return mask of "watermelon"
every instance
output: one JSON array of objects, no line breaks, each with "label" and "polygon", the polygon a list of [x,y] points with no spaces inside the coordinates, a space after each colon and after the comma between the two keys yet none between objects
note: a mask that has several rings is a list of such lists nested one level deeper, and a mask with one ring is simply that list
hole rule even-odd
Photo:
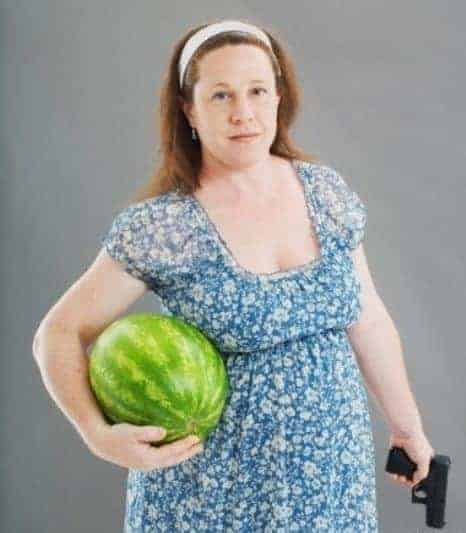
[{"label": "watermelon", "polygon": [[223,411],[229,390],[229,382],[223,359],[209,338],[191,324],[177,317],[151,313],[139,313],[128,315],[115,321],[100,334],[91,349],[89,360],[89,379],[91,387],[103,414],[110,424],[126,422],[136,425],[151,425],[165,428],[167,433],[164,439],[151,444],[156,446],[177,440],[189,435],[196,435],[203,441],[216,427]]}]

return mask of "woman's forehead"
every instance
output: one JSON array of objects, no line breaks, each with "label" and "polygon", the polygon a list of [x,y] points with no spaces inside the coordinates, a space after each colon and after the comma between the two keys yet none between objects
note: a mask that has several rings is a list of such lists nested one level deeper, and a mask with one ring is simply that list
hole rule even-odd
[{"label": "woman's forehead", "polygon": [[209,52],[199,61],[199,73],[202,77],[209,78],[209,83],[228,82],[228,78],[234,79],[236,75],[240,75],[244,77],[250,76],[251,81],[253,78],[266,79],[273,73],[270,59],[266,52],[262,49],[256,46],[246,45],[238,45],[234,46],[226,46]]}]

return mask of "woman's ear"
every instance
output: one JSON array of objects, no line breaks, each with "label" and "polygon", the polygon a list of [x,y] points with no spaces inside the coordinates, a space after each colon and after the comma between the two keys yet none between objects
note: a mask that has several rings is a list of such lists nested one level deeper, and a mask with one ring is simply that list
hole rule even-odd
[{"label": "woman's ear", "polygon": [[179,98],[180,106],[187,119],[190,124],[191,127],[193,127],[193,123],[192,120],[193,120],[191,112],[192,108],[192,104],[186,102],[181,96],[177,97]]}]

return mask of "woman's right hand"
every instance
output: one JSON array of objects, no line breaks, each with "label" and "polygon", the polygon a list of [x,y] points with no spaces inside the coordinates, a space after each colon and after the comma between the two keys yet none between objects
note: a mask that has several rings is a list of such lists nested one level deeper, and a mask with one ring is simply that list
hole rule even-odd
[{"label": "woman's right hand", "polygon": [[203,451],[203,444],[197,436],[191,435],[167,444],[155,447],[150,444],[161,440],[165,437],[165,429],[155,426],[139,426],[125,423],[110,425],[100,430],[88,444],[91,451],[98,457],[123,467],[140,470],[146,472],[156,469],[166,468],[180,463]]}]

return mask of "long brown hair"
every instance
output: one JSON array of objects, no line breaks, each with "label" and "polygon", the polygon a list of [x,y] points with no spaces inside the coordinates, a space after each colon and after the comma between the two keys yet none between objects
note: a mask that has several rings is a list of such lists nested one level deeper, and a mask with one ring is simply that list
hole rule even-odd
[{"label": "long brown hair", "polygon": [[185,43],[196,31],[212,23],[208,22],[189,31],[176,43],[161,87],[158,111],[160,138],[161,144],[159,150],[161,161],[146,184],[137,190],[131,199],[130,203],[138,202],[159,195],[176,188],[183,193],[191,194],[199,185],[198,176],[201,166],[201,150],[198,139],[193,141],[191,128],[182,108],[180,97],[186,102],[192,103],[194,86],[199,78],[199,63],[208,52],[226,45],[250,44],[262,48],[268,55],[272,63],[277,90],[281,96],[277,118],[277,131],[275,139],[270,148],[270,153],[288,159],[299,159],[310,162],[321,162],[318,158],[301,150],[290,137],[289,131],[297,116],[301,103],[301,91],[292,61],[282,45],[267,31],[260,27],[270,38],[275,58],[266,44],[251,34],[231,32],[218,34],[204,42],[196,51],[192,57],[185,72],[183,87],[180,90],[178,64],[180,55]]}]

